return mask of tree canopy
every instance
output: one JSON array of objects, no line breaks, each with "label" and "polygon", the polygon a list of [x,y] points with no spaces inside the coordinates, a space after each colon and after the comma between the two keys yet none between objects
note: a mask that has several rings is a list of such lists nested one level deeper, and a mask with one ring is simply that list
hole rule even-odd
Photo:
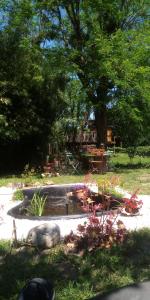
[{"label": "tree canopy", "polygon": [[16,1],[8,0],[0,3],[0,66],[1,70],[0,77],[0,130],[2,143],[7,143],[12,141],[31,140],[35,144],[45,147],[47,141],[56,128],[64,129],[77,128],[82,120],[84,110],[92,109],[94,113],[98,136],[98,143],[106,142],[106,133],[107,125],[113,125],[118,135],[120,135],[125,144],[142,142],[142,136],[147,134],[149,126],[150,94],[149,85],[150,71],[149,48],[150,42],[149,9],[147,1],[143,0],[92,0],[33,0],[24,0]]},{"label": "tree canopy", "polygon": [[[71,72],[76,74],[81,82],[84,90],[87,95],[87,101],[93,106],[98,134],[98,142],[106,142],[106,134],[108,107],[113,106],[121,102],[120,108],[127,104],[132,110],[132,102],[136,102],[136,98],[140,102],[145,101],[149,101],[149,38],[149,9],[146,1],[134,0],[136,1],[126,1],[122,0],[112,1],[99,1],[101,0],[89,1],[76,0],[74,1],[37,1],[37,7],[40,12],[43,31],[42,35],[48,48],[50,41],[53,41],[53,47],[61,49],[62,53]],[[137,108],[140,114],[140,108],[137,104]]]},{"label": "tree canopy", "polygon": [[31,159],[29,152],[33,152],[36,157],[39,147],[41,152],[45,152],[51,130],[52,125],[55,120],[65,110],[65,101],[63,95],[67,79],[67,74],[60,69],[58,73],[54,64],[55,53],[42,48],[41,45],[34,40],[36,35],[35,28],[37,22],[33,20],[35,16],[33,12],[34,7],[30,7],[30,1],[23,1],[17,2],[9,1],[8,7],[4,6],[6,11],[4,11],[5,17],[7,12],[7,17],[0,29],[0,67],[1,71],[0,76],[0,134],[1,145],[6,145],[12,148],[12,144],[18,146],[18,144],[22,145],[21,149],[24,149],[24,153],[19,153],[20,156],[26,156],[24,163]]}]

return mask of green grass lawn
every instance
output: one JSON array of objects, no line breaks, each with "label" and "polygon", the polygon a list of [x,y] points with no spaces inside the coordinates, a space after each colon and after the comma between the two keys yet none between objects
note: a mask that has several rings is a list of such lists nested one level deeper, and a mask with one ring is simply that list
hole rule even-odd
[{"label": "green grass lawn", "polygon": [[0,300],[16,300],[20,289],[21,289],[27,280],[36,277],[45,277],[50,279],[53,281],[56,291],[56,300],[77,300],[89,299],[94,295],[115,289],[132,283],[150,279],[150,229],[143,229],[139,231],[131,233],[124,245],[115,247],[111,249],[101,250],[97,250],[93,253],[87,254],[82,257],[73,255],[65,255],[63,245],[46,251],[40,252],[33,248],[27,248],[23,247],[19,249],[14,249],[10,250],[9,242],[0,241]]},{"label": "green grass lawn", "polygon": [[[105,174],[93,174],[92,176],[93,180],[97,181],[103,181],[108,179],[114,176],[118,176],[120,179],[120,184],[122,188],[130,192],[134,192],[138,188],[140,194],[150,194],[150,157],[142,157],[136,156],[131,162],[127,154],[123,153],[118,153],[110,159],[109,164],[109,171]],[[84,182],[84,174],[80,175],[63,175],[56,177],[52,177],[48,179],[43,179],[40,175],[27,177],[16,176],[0,177],[0,186],[10,185],[10,183],[23,182],[45,183],[46,181],[60,184],[63,183],[69,183]]]},{"label": "green grass lawn", "polygon": [[150,158],[149,156],[141,157],[143,156],[134,155],[136,156],[132,159],[131,160],[127,154],[128,153],[116,153],[116,154],[112,156],[111,161],[110,161],[112,166],[114,166],[116,168],[143,168],[145,167],[150,168]]},{"label": "green grass lawn", "polygon": [[[120,182],[120,186],[124,189],[132,193],[133,192],[138,189],[140,194],[144,194],[146,195],[150,194],[150,169],[117,169],[119,170],[112,171],[105,174],[93,174],[92,176],[93,180],[98,181],[102,181],[102,182],[115,176],[119,177]],[[62,183],[83,182],[84,180],[84,176],[82,175],[71,176],[63,175],[65,176],[57,177],[53,177],[52,179],[54,183]]]}]

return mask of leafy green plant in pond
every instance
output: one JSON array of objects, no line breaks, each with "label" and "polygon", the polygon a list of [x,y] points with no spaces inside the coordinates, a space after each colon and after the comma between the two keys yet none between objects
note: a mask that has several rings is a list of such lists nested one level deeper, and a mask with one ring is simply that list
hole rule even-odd
[{"label": "leafy green plant in pond", "polygon": [[47,197],[46,196],[42,196],[38,193],[34,193],[33,198],[32,198],[30,206],[27,209],[27,210],[31,215],[36,216],[42,216],[46,200],[47,200]]},{"label": "leafy green plant in pond", "polygon": [[15,191],[13,195],[13,201],[20,201],[24,200],[24,195],[22,190],[19,189]]}]

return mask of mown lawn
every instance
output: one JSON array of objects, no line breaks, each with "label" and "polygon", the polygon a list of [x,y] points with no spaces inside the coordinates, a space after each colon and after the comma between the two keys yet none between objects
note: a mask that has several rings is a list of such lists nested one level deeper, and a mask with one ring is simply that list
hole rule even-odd
[{"label": "mown lawn", "polygon": [[[92,174],[92,175],[93,180],[100,182],[106,182],[113,177],[113,176],[118,177],[120,184],[121,188],[128,191],[132,193],[133,192],[138,189],[139,189],[139,194],[143,194],[148,195],[150,194],[150,169],[119,169],[114,171],[110,171],[105,174]],[[52,179],[54,183],[66,183],[79,182],[83,182],[85,179],[84,175],[75,175],[70,176],[64,175],[60,177],[53,177]]]},{"label": "mown lawn", "polygon": [[[108,180],[114,176],[118,177],[120,182],[120,186],[124,189],[132,193],[133,192],[138,189],[139,189],[139,194],[143,194],[148,195],[150,194],[150,167],[149,169],[141,168],[133,169],[127,168],[123,168],[121,169],[117,169],[114,171],[110,171],[105,174],[92,174],[92,176],[93,180],[102,182],[102,183]],[[83,182],[85,180],[85,176],[83,174],[81,175],[62,175],[58,177],[52,177],[48,179],[44,180],[38,176],[34,176],[30,178],[28,178],[28,181],[36,183],[36,184],[41,183],[45,184],[45,182],[52,182],[56,184],[71,183]],[[0,178],[0,186],[8,186],[12,183],[16,183],[23,182],[25,180],[18,176],[12,177],[8,176],[10,177]]]},{"label": "mown lawn", "polygon": [[[109,171],[104,174],[92,174],[92,178],[96,181],[103,182],[108,180],[114,176],[118,177],[120,182],[120,186],[130,192],[133,192],[138,189],[140,194],[150,194],[150,157],[148,156],[145,157],[135,156],[133,160],[131,160],[126,153],[118,153],[113,155],[109,161]],[[41,177],[41,173],[35,176],[10,176],[0,177],[0,186],[4,186],[9,185],[12,183],[24,182],[28,183],[33,182],[37,184],[39,183],[45,184],[46,182],[50,183],[52,182],[57,184],[66,183],[70,183],[83,182],[86,174],[80,174],[82,175],[75,174],[73,175],[61,174],[61,176],[56,177],[52,177],[44,179]]]},{"label": "mown lawn", "polygon": [[16,300],[19,292],[27,280],[36,277],[45,277],[52,280],[56,290],[56,300],[77,300],[90,299],[95,295],[121,287],[132,283],[150,279],[150,229],[143,229],[139,231],[130,233],[124,245],[114,247],[111,249],[101,250],[99,249],[93,253],[87,254],[82,257],[73,255],[66,255],[64,252],[64,246],[62,245],[50,250],[40,252],[33,248],[26,248],[24,247],[11,250],[9,242],[0,241],[0,300]]}]

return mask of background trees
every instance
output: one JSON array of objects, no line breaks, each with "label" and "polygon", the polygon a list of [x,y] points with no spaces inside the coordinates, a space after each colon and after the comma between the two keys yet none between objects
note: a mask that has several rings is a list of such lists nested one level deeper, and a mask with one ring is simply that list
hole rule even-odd
[{"label": "background trees", "polygon": [[95,2],[78,0],[72,1],[39,1],[37,3],[38,10],[40,11],[43,28],[43,40],[48,41],[55,41],[55,47],[61,48],[62,54],[70,68],[70,72],[74,72],[78,77],[87,95],[87,100],[93,108],[95,115],[96,124],[98,135],[98,143],[106,142],[106,135],[108,108],[113,107],[116,103],[124,101],[124,105],[120,105],[120,108],[126,104],[132,109],[132,102],[140,98],[147,100],[147,95],[149,94],[148,81],[149,74],[148,59],[149,30],[148,17],[149,10],[146,1],[134,0],[136,1],[124,1],[120,0],[112,1],[105,1],[95,0]]},{"label": "background trees", "polygon": [[0,37],[0,67],[1,71],[0,78],[0,120],[1,124],[0,128],[1,150],[1,154],[7,151],[7,161],[10,168],[9,159],[14,167],[19,164],[24,165],[29,161],[36,161],[38,157],[41,161],[44,157],[49,136],[51,131],[51,127],[57,116],[63,112],[65,105],[63,97],[63,93],[65,86],[67,76],[60,69],[58,74],[55,70],[56,66],[54,66],[51,56],[54,58],[54,53],[43,48],[36,39],[36,26],[38,26],[38,22],[34,22],[33,8],[30,1],[10,2],[6,11],[9,12],[7,16],[7,20],[1,28]]},{"label": "background trees", "polygon": [[[60,143],[64,141],[64,134],[68,131],[76,132],[84,119],[84,111],[93,110],[98,134],[98,143],[106,142],[106,134],[107,124],[113,125],[115,134],[120,136],[125,145],[144,143],[148,139],[150,102],[149,79],[150,70],[149,63],[149,44],[150,30],[148,17],[149,11],[147,1],[141,0],[126,1],[122,0],[109,1],[69,0],[50,0],[40,1],[23,0],[17,1],[8,0],[1,2],[0,41],[0,139],[4,152],[10,148],[9,158],[15,152],[17,157],[23,157],[22,165],[29,160],[36,160],[39,152],[39,160],[43,159],[46,151],[46,146],[49,140],[54,141],[58,134]],[[142,136],[146,137],[145,141]]]}]

